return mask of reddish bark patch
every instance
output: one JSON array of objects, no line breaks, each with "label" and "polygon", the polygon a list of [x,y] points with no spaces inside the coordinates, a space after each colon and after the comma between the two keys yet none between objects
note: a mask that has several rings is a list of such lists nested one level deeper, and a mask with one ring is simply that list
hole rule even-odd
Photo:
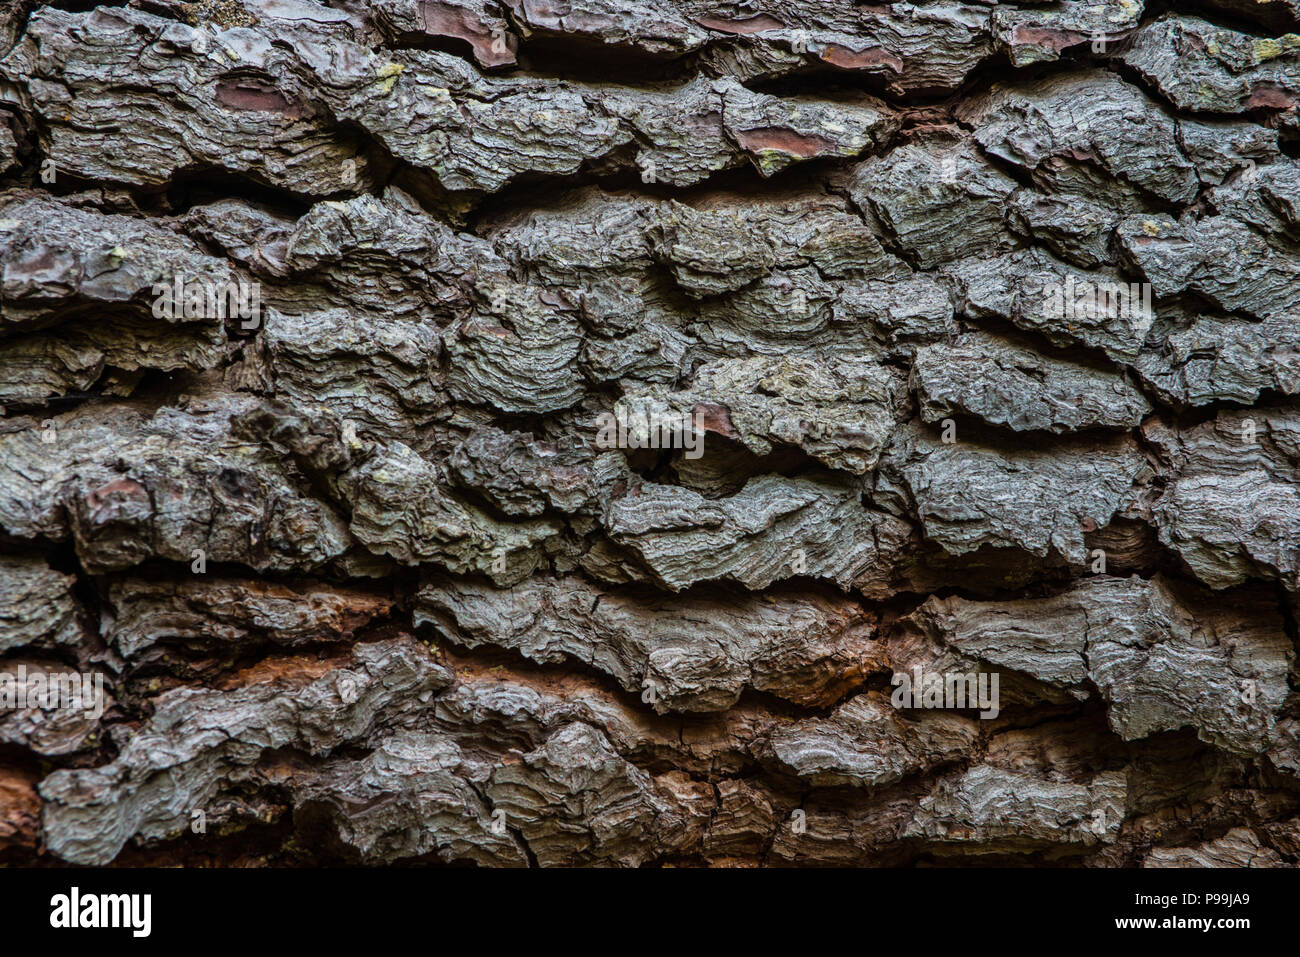
[{"label": "reddish bark patch", "polygon": [[0,767],[0,848],[21,846],[34,849],[39,834],[41,802],[36,790],[37,777],[29,772],[18,769]]},{"label": "reddish bark patch", "polygon": [[753,153],[757,153],[766,150],[773,150],[802,158],[811,158],[834,150],[835,143],[821,136],[800,134],[785,128],[769,127],[737,132],[736,139],[741,148]]},{"label": "reddish bark patch", "polygon": [[701,18],[695,21],[698,25],[707,29],[734,35],[746,35],[773,30],[783,29],[785,24],[774,17],[764,14],[760,14],[753,17],[735,20],[711,17]]},{"label": "reddish bark patch", "polygon": [[515,47],[518,43],[513,36],[502,33],[501,42],[496,42],[490,27],[472,15],[467,9],[432,0],[422,0],[419,9],[420,19],[424,32],[430,36],[447,37],[463,40],[470,45],[478,62],[485,67],[512,65],[516,63]]},{"label": "reddish bark patch", "polygon": [[692,416],[699,416],[700,424],[705,431],[720,435],[729,439],[735,440],[739,437],[730,418],[728,407],[711,403],[698,403],[692,407]]},{"label": "reddish bark patch", "polygon": [[90,514],[94,515],[107,506],[118,506],[134,501],[147,504],[151,501],[148,492],[141,483],[129,478],[121,478],[109,482],[89,492],[86,496],[86,504]]},{"label": "reddish bark patch", "polygon": [[1259,108],[1278,109],[1289,109],[1295,106],[1297,102],[1296,98],[1285,91],[1274,87],[1261,87],[1254,90],[1244,106],[1249,109]]},{"label": "reddish bark patch", "polygon": [[297,102],[269,83],[254,78],[243,77],[218,80],[215,96],[217,102],[228,109],[240,111],[277,113],[293,119],[301,119],[310,115],[310,110],[303,104]]},{"label": "reddish bark patch", "polygon": [[617,18],[598,14],[591,14],[569,8],[559,9],[548,0],[522,0],[528,20],[536,27],[564,34],[610,34],[618,32],[620,25]]},{"label": "reddish bark patch", "polygon": [[353,661],[350,657],[342,657],[319,659],[300,656],[268,658],[232,675],[220,685],[221,690],[231,690],[235,688],[275,682],[281,682],[295,686],[304,685],[334,670],[345,668]]},{"label": "reddish bark patch", "polygon": [[882,47],[874,47],[859,51],[834,43],[825,45],[820,54],[822,60],[841,69],[852,70],[871,70],[886,67],[897,74],[902,74],[904,65],[902,60]]},{"label": "reddish bark patch", "polygon": [[29,279],[34,278],[38,280],[47,277],[57,277],[69,269],[73,264],[72,260],[65,256],[56,256],[55,252],[47,247],[40,247],[32,255],[7,265],[5,270],[7,281],[19,278]]},{"label": "reddish bark patch", "polygon": [[[322,611],[312,618],[321,634],[328,635],[334,633],[346,638],[352,636],[356,630],[389,613],[393,604],[384,598],[348,589],[300,592],[281,584],[251,581],[239,583],[239,587],[252,596],[298,602],[307,602]],[[236,607],[250,619],[256,612],[247,605],[241,603]],[[331,599],[340,599],[338,605]]]},{"label": "reddish bark patch", "polygon": [[1017,26],[1012,32],[1012,42],[1017,45],[1029,45],[1046,47],[1057,53],[1067,48],[1087,41],[1089,36],[1072,31],[1056,30],[1048,28],[1025,26]]},{"label": "reddish bark patch", "polygon": [[724,127],[722,113],[712,111],[707,113],[694,116],[685,117],[681,118],[682,128],[690,132],[695,133],[703,137],[715,135],[721,132]]}]

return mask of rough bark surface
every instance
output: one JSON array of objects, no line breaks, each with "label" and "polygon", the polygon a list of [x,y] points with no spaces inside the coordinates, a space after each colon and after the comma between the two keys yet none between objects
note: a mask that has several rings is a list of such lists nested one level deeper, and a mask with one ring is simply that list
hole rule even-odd
[{"label": "rough bark surface", "polygon": [[[1296,866],[1300,855],[1300,4],[1291,0],[932,2],[805,0],[21,0],[0,13],[0,864],[857,865]],[[923,673],[997,680],[997,705],[898,697],[896,685]],[[696,448],[601,439],[608,417],[699,423]],[[85,675],[104,682],[93,710],[15,693]]]}]

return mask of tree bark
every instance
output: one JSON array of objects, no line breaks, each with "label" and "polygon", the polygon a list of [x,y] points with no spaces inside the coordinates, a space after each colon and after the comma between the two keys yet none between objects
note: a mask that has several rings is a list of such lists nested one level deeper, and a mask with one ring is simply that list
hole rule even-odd
[{"label": "tree bark", "polygon": [[853,4],[850,0],[132,0],[114,5],[11,3],[0,27],[0,864],[858,865],[1289,866],[1300,860],[1300,701],[1296,652],[1300,543],[1300,3],[1204,0],[1183,14],[1129,0]]}]

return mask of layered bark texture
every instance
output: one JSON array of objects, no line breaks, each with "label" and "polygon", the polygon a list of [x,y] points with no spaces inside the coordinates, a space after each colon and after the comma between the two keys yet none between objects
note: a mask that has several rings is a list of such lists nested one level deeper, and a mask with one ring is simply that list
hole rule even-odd
[{"label": "layered bark texture", "polygon": [[[1300,861],[1300,703],[1296,651],[1300,569],[1300,7],[1296,0],[878,2],[838,0],[80,0],[16,0],[0,17],[0,864],[785,866],[864,865],[1290,866]],[[993,704],[950,695],[955,688],[996,688]],[[71,708],[72,679],[103,692]]]}]

